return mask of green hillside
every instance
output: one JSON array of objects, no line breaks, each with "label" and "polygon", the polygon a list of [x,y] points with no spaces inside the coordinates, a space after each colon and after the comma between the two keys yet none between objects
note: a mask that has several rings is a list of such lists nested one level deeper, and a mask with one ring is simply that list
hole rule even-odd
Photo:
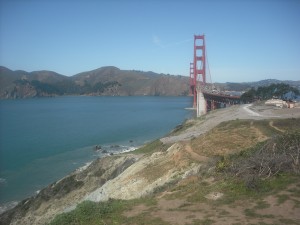
[{"label": "green hillside", "polygon": [[32,72],[20,71],[13,71],[4,67],[0,67],[0,98],[25,98],[49,96],[70,95],[92,95],[97,96],[101,95],[108,96],[124,96],[139,95],[162,96],[178,96],[187,95],[189,91],[189,81],[188,77],[159,74],[152,72],[147,72],[131,70],[121,70],[115,67],[104,67],[94,70],[77,74],[69,77],[50,71],[36,71]]}]

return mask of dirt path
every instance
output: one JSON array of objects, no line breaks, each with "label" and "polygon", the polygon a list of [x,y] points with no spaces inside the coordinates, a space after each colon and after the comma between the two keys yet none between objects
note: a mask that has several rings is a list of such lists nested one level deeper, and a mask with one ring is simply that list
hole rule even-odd
[{"label": "dirt path", "polygon": [[185,149],[191,156],[193,160],[194,158],[194,160],[202,162],[208,160],[208,157],[199,155],[198,153],[194,152],[190,145],[188,144],[185,145]]},{"label": "dirt path", "polygon": [[275,122],[271,121],[269,123],[270,126],[278,131],[283,132],[281,133],[285,132],[285,131],[275,126],[274,125],[273,123]]}]

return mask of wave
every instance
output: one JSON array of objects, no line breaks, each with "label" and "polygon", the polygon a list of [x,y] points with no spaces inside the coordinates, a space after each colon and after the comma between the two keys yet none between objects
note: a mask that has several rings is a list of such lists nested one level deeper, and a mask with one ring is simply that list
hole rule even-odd
[{"label": "wave", "polygon": [[3,203],[5,204],[0,204],[0,214],[4,213],[6,211],[15,207],[18,203],[17,201],[10,201],[12,202]]},{"label": "wave", "polygon": [[133,151],[139,148],[140,147],[131,146],[120,145],[116,146],[112,146],[110,148],[112,149],[107,151],[109,152],[107,153],[119,154]]},{"label": "wave", "polygon": [[98,148],[100,148],[94,151],[98,154],[96,154],[93,156],[101,157],[109,155],[117,154],[121,153],[130,152],[135,150],[139,148],[139,147],[134,146],[118,145],[105,145],[103,146],[97,145]]},{"label": "wave", "polygon": [[6,184],[7,182],[5,178],[0,178],[0,185]]},{"label": "wave", "polygon": [[[112,145],[108,146],[104,146],[102,147],[98,150],[96,150],[97,154],[94,154],[94,157],[102,157],[109,156],[115,154],[120,154],[130,152],[135,150],[139,148],[139,147],[128,146],[120,145]],[[90,166],[93,161],[94,160],[87,162],[82,166],[76,169],[77,172],[81,172],[85,170]],[[76,163],[72,162],[74,163],[72,164],[78,164]]]},{"label": "wave", "polygon": [[132,147],[124,146],[122,147],[126,147],[124,149],[119,152],[120,153],[124,153],[133,151],[139,148],[140,147],[134,147],[130,146]]},{"label": "wave", "polygon": [[76,168],[76,171],[81,172],[88,168],[88,167],[92,162],[93,161],[85,163],[85,165],[81,167],[80,166],[77,170]]}]

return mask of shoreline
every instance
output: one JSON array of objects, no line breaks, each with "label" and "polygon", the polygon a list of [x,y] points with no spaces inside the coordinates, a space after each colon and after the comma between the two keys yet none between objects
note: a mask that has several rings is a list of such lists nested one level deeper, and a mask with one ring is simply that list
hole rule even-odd
[{"label": "shoreline", "polygon": [[[82,172],[88,168],[92,163],[101,158],[108,157],[113,156],[111,155],[116,155],[128,153],[134,151],[143,146],[131,146],[117,145],[119,149],[120,148],[124,148],[123,150],[115,151],[117,152],[107,151],[107,153],[102,153],[98,150],[98,153],[101,153],[101,155],[100,154],[95,158],[92,160],[85,162],[84,165],[78,167],[54,182],[58,182],[73,173],[78,172]],[[2,203],[0,203],[0,215],[11,209],[12,209],[16,206],[21,202],[27,199],[34,197],[39,194],[41,190],[52,184],[50,183],[41,189],[35,190],[33,190],[33,194],[30,195],[19,200],[15,200]],[[6,181],[4,178],[0,178],[1,184],[5,185]],[[107,149],[112,148],[113,145],[107,145],[106,147]],[[96,152],[97,150],[96,151],[92,149],[93,146],[89,146],[84,148],[90,148],[94,151]]]},{"label": "shoreline", "polygon": [[[92,118],[85,121],[86,127],[79,124],[81,129],[88,131],[84,132],[84,138],[88,132],[93,137],[86,140],[80,137],[80,141],[75,141],[77,144],[69,144],[79,136],[72,131],[73,135],[63,136],[61,130],[71,131],[68,129],[50,129],[46,132],[46,144],[37,141],[32,143],[19,144],[18,148],[13,145],[9,145],[11,136],[16,141],[18,137],[33,137],[37,140],[44,140],[42,135],[38,134],[44,132],[26,132],[26,136],[21,132],[17,132],[12,135],[9,133],[5,139],[8,143],[4,143],[13,150],[28,147],[38,156],[33,156],[26,161],[21,166],[11,169],[8,167],[3,169],[0,178],[4,178],[1,182],[1,200],[0,209],[12,203],[35,195],[37,191],[45,187],[59,179],[68,175],[86,163],[109,154],[101,153],[101,149],[97,152],[93,149],[95,145],[99,144],[111,154],[116,154],[122,152],[130,152],[149,142],[167,134],[178,124],[183,122],[186,118],[190,118],[190,113],[184,109],[189,103],[189,99],[185,97],[178,97],[174,96],[174,101],[169,101],[169,96],[163,97],[145,96],[136,96],[128,98],[128,107],[121,117],[126,117],[123,124],[124,118],[116,120],[113,113],[108,113],[106,105],[113,109],[120,103],[120,99],[115,100],[107,104],[108,101],[100,101],[94,98],[89,98],[88,102],[82,101],[83,104],[92,104],[94,110],[92,114],[87,109],[87,116],[81,113],[81,108],[77,111],[77,96],[63,96],[62,99],[69,97],[75,99],[67,109],[63,106],[64,112],[70,109],[74,109],[79,116],[72,116],[71,123],[67,124],[75,124],[83,118]],[[148,106],[149,101],[154,107],[154,116],[150,118],[150,122],[144,121],[143,116],[136,116],[135,113],[143,113],[148,114],[140,109]],[[27,154],[27,151],[18,151],[26,154],[17,154],[13,157],[8,156],[7,165],[10,165],[17,160],[23,163],[22,156]],[[29,122],[33,114],[29,113],[29,119],[24,119],[14,123],[11,129],[19,130],[17,125],[25,122],[23,127],[31,127]],[[164,113],[174,109],[173,104],[180,107],[168,122],[164,122]],[[20,104],[16,104],[13,111],[8,107],[11,103],[3,105],[6,115],[16,115],[15,111],[20,109]],[[64,121],[58,120],[56,125],[56,117],[53,117],[54,125],[50,124],[49,128],[58,127],[66,128]],[[41,109],[40,103],[32,99],[29,102],[34,105],[29,109]],[[61,106],[65,104],[65,100],[55,101],[54,109],[57,108],[61,110]],[[146,98],[146,102],[141,107],[140,102],[136,97],[141,97]],[[66,147],[66,151],[63,144],[51,144],[57,141],[64,140]],[[49,101],[43,101],[43,107],[48,106]],[[11,125],[10,117],[7,117],[7,126]],[[58,117],[63,119],[68,113],[64,113]],[[144,122],[139,125],[135,124],[135,120]],[[21,178],[28,176],[32,179],[30,181]],[[45,148],[46,158],[40,149]],[[99,117],[99,113],[103,108],[105,112]],[[112,146],[120,146],[120,148],[112,149]],[[48,131],[52,134],[59,134],[51,136],[47,134]],[[43,116],[41,120],[38,124],[43,124]],[[156,121],[162,121],[157,125],[155,125]],[[54,169],[47,172],[47,168]],[[43,168],[37,171],[36,168]],[[113,118],[116,122],[112,123]],[[165,104],[167,100],[169,104]],[[77,126],[69,126],[72,128]],[[124,128],[119,128],[124,125]],[[5,183],[2,182],[6,179]]]},{"label": "shoreline", "polygon": [[[91,164],[100,159],[107,157],[122,155],[128,153],[132,152],[152,142],[153,141],[158,140],[162,137],[158,137],[158,138],[152,140],[148,140],[143,143],[142,145],[134,146],[130,146],[120,145],[116,144],[104,145],[104,149],[100,150],[96,150],[95,151],[94,146],[98,146],[96,144],[87,147],[83,147],[84,149],[89,148],[94,152],[90,153],[93,154],[95,158],[91,160],[84,163],[84,165],[78,167],[67,174],[53,182],[56,183],[74,173],[80,172],[84,172]],[[32,193],[32,194],[19,200],[15,200],[6,202],[4,203],[0,203],[0,215],[14,208],[15,207],[24,200],[36,197],[40,192],[42,190],[46,188],[52,184],[50,183],[49,183],[41,189],[35,190]],[[163,136],[163,137],[169,135],[175,127],[174,128],[164,135]],[[2,183],[6,183],[6,180],[4,178],[0,178]],[[122,148],[121,150],[113,151],[110,150],[112,149],[116,150],[118,148]],[[183,122],[178,125],[180,125],[184,124],[186,120],[183,121]],[[99,153],[98,154],[96,158],[95,153]],[[102,151],[107,151],[103,154]]]}]

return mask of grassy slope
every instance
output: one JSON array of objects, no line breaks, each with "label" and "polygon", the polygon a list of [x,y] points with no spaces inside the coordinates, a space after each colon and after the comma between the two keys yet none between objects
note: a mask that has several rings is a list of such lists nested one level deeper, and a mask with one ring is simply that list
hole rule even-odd
[{"label": "grassy slope", "polygon": [[[262,145],[256,143],[262,143],[268,139],[277,135],[282,135],[284,131],[300,131],[300,119],[288,119],[284,120],[265,120],[259,121],[237,120],[223,123],[218,126],[208,133],[184,144],[190,145],[194,152],[200,155],[210,157],[197,175],[189,177],[174,184],[169,184],[156,190],[154,194],[144,198],[132,200],[113,200],[101,203],[85,202],[79,205],[74,211],[57,216],[50,224],[181,224],[300,224],[297,215],[300,215],[300,183],[299,174],[287,173],[282,172],[267,179],[260,179],[255,188],[248,188],[244,181],[227,172],[226,169],[242,156],[245,160]],[[140,149],[135,153],[152,153],[167,148],[161,142],[155,141]],[[224,197],[214,200],[206,198],[211,193],[222,193]],[[181,129],[175,132],[182,132]]]}]

